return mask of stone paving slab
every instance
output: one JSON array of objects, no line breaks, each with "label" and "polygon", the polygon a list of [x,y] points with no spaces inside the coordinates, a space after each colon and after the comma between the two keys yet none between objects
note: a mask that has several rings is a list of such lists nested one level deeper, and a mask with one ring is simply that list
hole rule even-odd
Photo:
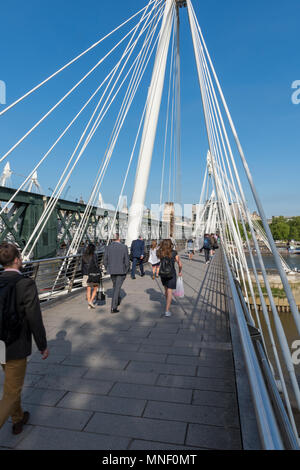
[{"label": "stone paving slab", "polygon": [[[67,356],[63,354],[51,354],[47,359],[47,364],[61,364],[65,360]],[[29,360],[28,363],[33,363],[35,362],[40,363],[41,361],[41,356],[40,352],[33,353]]]},{"label": "stone paving slab", "polygon": [[194,390],[192,403],[193,405],[210,406],[217,408],[225,408],[229,410],[233,409],[237,413],[237,404],[234,399],[235,397],[234,393],[214,392],[210,391]]},{"label": "stone paving slab", "polygon": [[45,427],[36,426],[15,448],[19,450],[30,450],[34,449],[45,450],[97,450],[103,450],[108,449],[112,450],[127,449],[131,439],[126,438],[80,432],[66,430],[45,428]]},{"label": "stone paving slab", "polygon": [[204,378],[200,378],[181,376],[177,376],[165,375],[161,374],[158,380],[157,385],[168,387],[174,387],[191,389],[202,390],[220,391],[229,392],[233,392],[235,389],[235,385],[233,381],[229,379]]},{"label": "stone paving slab", "polygon": [[193,450],[197,451],[202,450],[206,450],[204,449],[200,449],[197,447],[188,447],[186,446],[165,444],[157,442],[152,441],[134,440],[133,441],[130,445],[129,449],[132,450],[163,450],[178,451],[183,450],[181,451]]},{"label": "stone paving slab", "polygon": [[12,432],[12,424],[10,420],[8,420],[0,430],[0,450],[2,450],[2,446],[4,448],[12,449],[17,447],[18,445],[22,440],[27,438],[34,428],[34,427],[30,425],[26,425],[24,428],[22,433],[18,435],[13,435]]},{"label": "stone paving slab", "polygon": [[123,360],[119,357],[109,357],[102,355],[93,355],[95,354],[90,355],[86,354],[81,356],[77,356],[76,354],[69,356],[63,361],[62,365],[77,366],[84,366],[88,368],[97,368],[101,367],[114,369],[118,369],[122,370],[125,369],[129,362],[127,359]]},{"label": "stone paving slab", "polygon": [[[0,448],[33,449],[158,449],[236,449],[241,447],[234,369],[222,274],[217,256],[209,267],[205,266],[202,256],[196,256],[191,263],[182,255],[185,289],[185,299],[173,299],[171,309],[173,317],[165,318],[163,288],[159,280],[152,280],[150,270],[146,267],[146,276],[133,281],[128,277],[123,285],[120,314],[110,315],[111,281],[106,281],[107,300],[94,310],[88,310],[84,292],[46,308],[43,313],[48,335],[49,360],[43,362],[35,346],[29,362],[23,395],[24,406],[32,415],[20,438],[16,439],[11,434],[11,424],[7,422],[0,432]],[[4,376],[0,371],[0,385]]]},{"label": "stone paving slab", "polygon": [[207,407],[192,405],[169,403],[155,402],[149,401],[147,405],[143,416],[150,418],[164,419],[172,421],[182,421],[188,423],[196,423],[221,427],[234,427],[238,428],[239,424],[237,415],[231,410],[223,409],[212,407]]},{"label": "stone paving slab", "polygon": [[187,424],[174,421],[170,426],[170,421],[144,418],[136,418],[111,414],[101,413],[96,413],[89,422],[85,429],[86,432],[102,433],[106,433],[110,435],[116,435],[120,436],[146,440],[156,440],[162,442],[177,444],[184,444]]},{"label": "stone paving slab", "polygon": [[231,429],[219,427],[201,425],[197,424],[190,424],[189,427],[186,440],[186,444],[194,446],[197,445],[201,446],[203,448],[215,450],[241,450],[241,442],[240,431],[237,429]]},{"label": "stone paving slab", "polygon": [[91,370],[86,374],[85,378],[90,379],[103,380],[112,381],[116,382],[116,381],[128,383],[146,384],[153,385],[157,380],[158,374],[154,373],[142,373],[122,371],[118,371],[106,369],[95,369]]},{"label": "stone paving slab", "polygon": [[146,406],[146,400],[106,396],[93,396],[89,394],[77,393],[69,392],[59,403],[57,406],[61,408],[84,410],[88,410],[107,413],[111,413],[130,416],[141,416]]},{"label": "stone paving slab", "polygon": [[30,425],[39,425],[48,427],[65,429],[76,430],[81,431],[86,425],[94,413],[91,412],[71,409],[62,409],[55,407],[45,406],[27,405],[26,408],[30,413]]},{"label": "stone paving slab", "polygon": [[140,351],[147,353],[151,353],[155,351],[159,353],[171,354],[189,356],[199,356],[200,348],[196,347],[176,347],[170,346],[172,347],[158,346],[143,346],[145,345],[141,346]]},{"label": "stone paving slab", "polygon": [[110,392],[111,396],[127,397],[136,398],[142,398],[148,400],[154,400],[170,402],[183,403],[191,403],[192,395],[192,391],[190,390],[177,389],[173,388],[172,389],[168,388],[153,386],[130,384],[116,383]]},{"label": "stone paving slab", "polygon": [[80,377],[84,375],[88,371],[88,367],[79,367],[65,366],[60,364],[52,365],[44,361],[39,363],[34,363],[30,362],[27,367],[28,373],[32,375],[38,374],[39,375],[52,375],[61,376],[76,377]]},{"label": "stone paving slab", "polygon": [[68,391],[72,391],[80,393],[87,393],[94,394],[105,395],[112,389],[114,382],[99,380],[77,379],[72,378],[51,376],[48,376],[43,378],[38,382],[37,387],[41,389],[61,390]]},{"label": "stone paving slab", "polygon": [[181,366],[163,363],[149,362],[144,362],[130,361],[130,362],[126,370],[128,371],[147,372],[152,372],[160,374],[160,373],[174,375],[179,375],[177,374],[183,375],[192,376],[196,375],[196,366]]},{"label": "stone paving slab", "polygon": [[25,387],[23,391],[22,398],[22,403],[27,404],[54,406],[60,401],[65,394],[65,391],[61,390],[62,391],[56,390],[48,390],[40,388]]}]

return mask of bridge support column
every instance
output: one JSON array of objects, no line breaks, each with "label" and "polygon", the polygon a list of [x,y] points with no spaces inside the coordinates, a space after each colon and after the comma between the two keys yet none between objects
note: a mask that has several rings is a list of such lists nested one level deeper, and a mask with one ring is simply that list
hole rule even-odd
[{"label": "bridge support column", "polygon": [[139,157],[131,206],[129,211],[128,228],[126,243],[129,247],[133,240],[137,239],[140,231],[144,209],[144,205],[150,170],[159,114],[164,81],[169,46],[173,20],[174,4],[174,0],[166,0],[160,35],[151,82],[147,98],[147,106],[141,143]]}]

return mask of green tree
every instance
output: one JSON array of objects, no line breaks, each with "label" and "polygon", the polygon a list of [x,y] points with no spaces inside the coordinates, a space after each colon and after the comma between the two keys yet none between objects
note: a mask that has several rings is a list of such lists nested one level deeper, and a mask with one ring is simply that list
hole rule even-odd
[{"label": "green tree", "polygon": [[290,239],[291,239],[299,241],[300,239],[300,217],[294,217],[288,221],[288,223],[290,227],[290,233],[289,235]]},{"label": "green tree", "polygon": [[290,227],[288,223],[284,217],[280,216],[281,217],[273,217],[272,222],[270,225],[270,229],[275,240],[288,240],[290,237]]},{"label": "green tree", "polygon": [[[240,233],[241,237],[243,241],[247,241],[246,240],[245,232],[244,231],[242,222],[238,221],[238,229]],[[247,233],[249,241],[252,237],[249,225],[250,224],[246,223],[245,226]]]}]

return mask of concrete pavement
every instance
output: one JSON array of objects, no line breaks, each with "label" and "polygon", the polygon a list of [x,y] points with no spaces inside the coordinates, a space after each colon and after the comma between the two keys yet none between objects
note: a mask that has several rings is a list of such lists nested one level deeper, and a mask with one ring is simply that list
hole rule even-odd
[{"label": "concrete pavement", "polygon": [[[39,352],[34,352],[29,361],[23,396],[24,409],[30,411],[31,417],[22,434],[13,437],[9,421],[0,431],[0,448],[27,449],[75,449],[79,450],[120,449],[163,449],[167,450],[190,449],[241,449],[241,440],[230,332],[224,292],[224,280],[218,253],[209,267],[205,266],[203,256],[196,255],[191,262],[184,253],[182,257],[186,298],[172,302],[172,317],[165,318],[163,289],[159,280],[152,280],[150,270],[146,267],[146,276],[131,280],[129,275],[123,286],[120,313],[111,315],[111,281],[106,282],[107,299],[94,310],[89,310],[85,301],[84,292],[44,310],[43,315],[49,343],[50,355],[46,361],[41,360]],[[0,389],[4,375],[0,372]]]}]

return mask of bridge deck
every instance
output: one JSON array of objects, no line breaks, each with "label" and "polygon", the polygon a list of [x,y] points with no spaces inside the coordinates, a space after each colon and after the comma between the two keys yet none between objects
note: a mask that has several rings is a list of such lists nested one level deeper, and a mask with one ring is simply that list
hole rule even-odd
[{"label": "bridge deck", "polygon": [[9,422],[0,431],[0,447],[23,449],[230,449],[241,449],[241,442],[234,370],[228,318],[226,311],[222,268],[218,254],[207,270],[202,256],[197,255],[190,263],[183,254],[185,290],[185,298],[172,303],[172,318],[164,317],[164,298],[160,282],[152,280],[149,267],[145,277],[132,280],[128,277],[123,286],[123,298],[119,314],[110,315],[111,282],[107,283],[107,302],[93,311],[87,309],[83,293],[45,310],[44,315],[51,354],[46,362],[41,361],[38,351],[32,355],[29,363],[23,395],[24,408],[31,412],[31,420],[20,436],[12,436]]}]

